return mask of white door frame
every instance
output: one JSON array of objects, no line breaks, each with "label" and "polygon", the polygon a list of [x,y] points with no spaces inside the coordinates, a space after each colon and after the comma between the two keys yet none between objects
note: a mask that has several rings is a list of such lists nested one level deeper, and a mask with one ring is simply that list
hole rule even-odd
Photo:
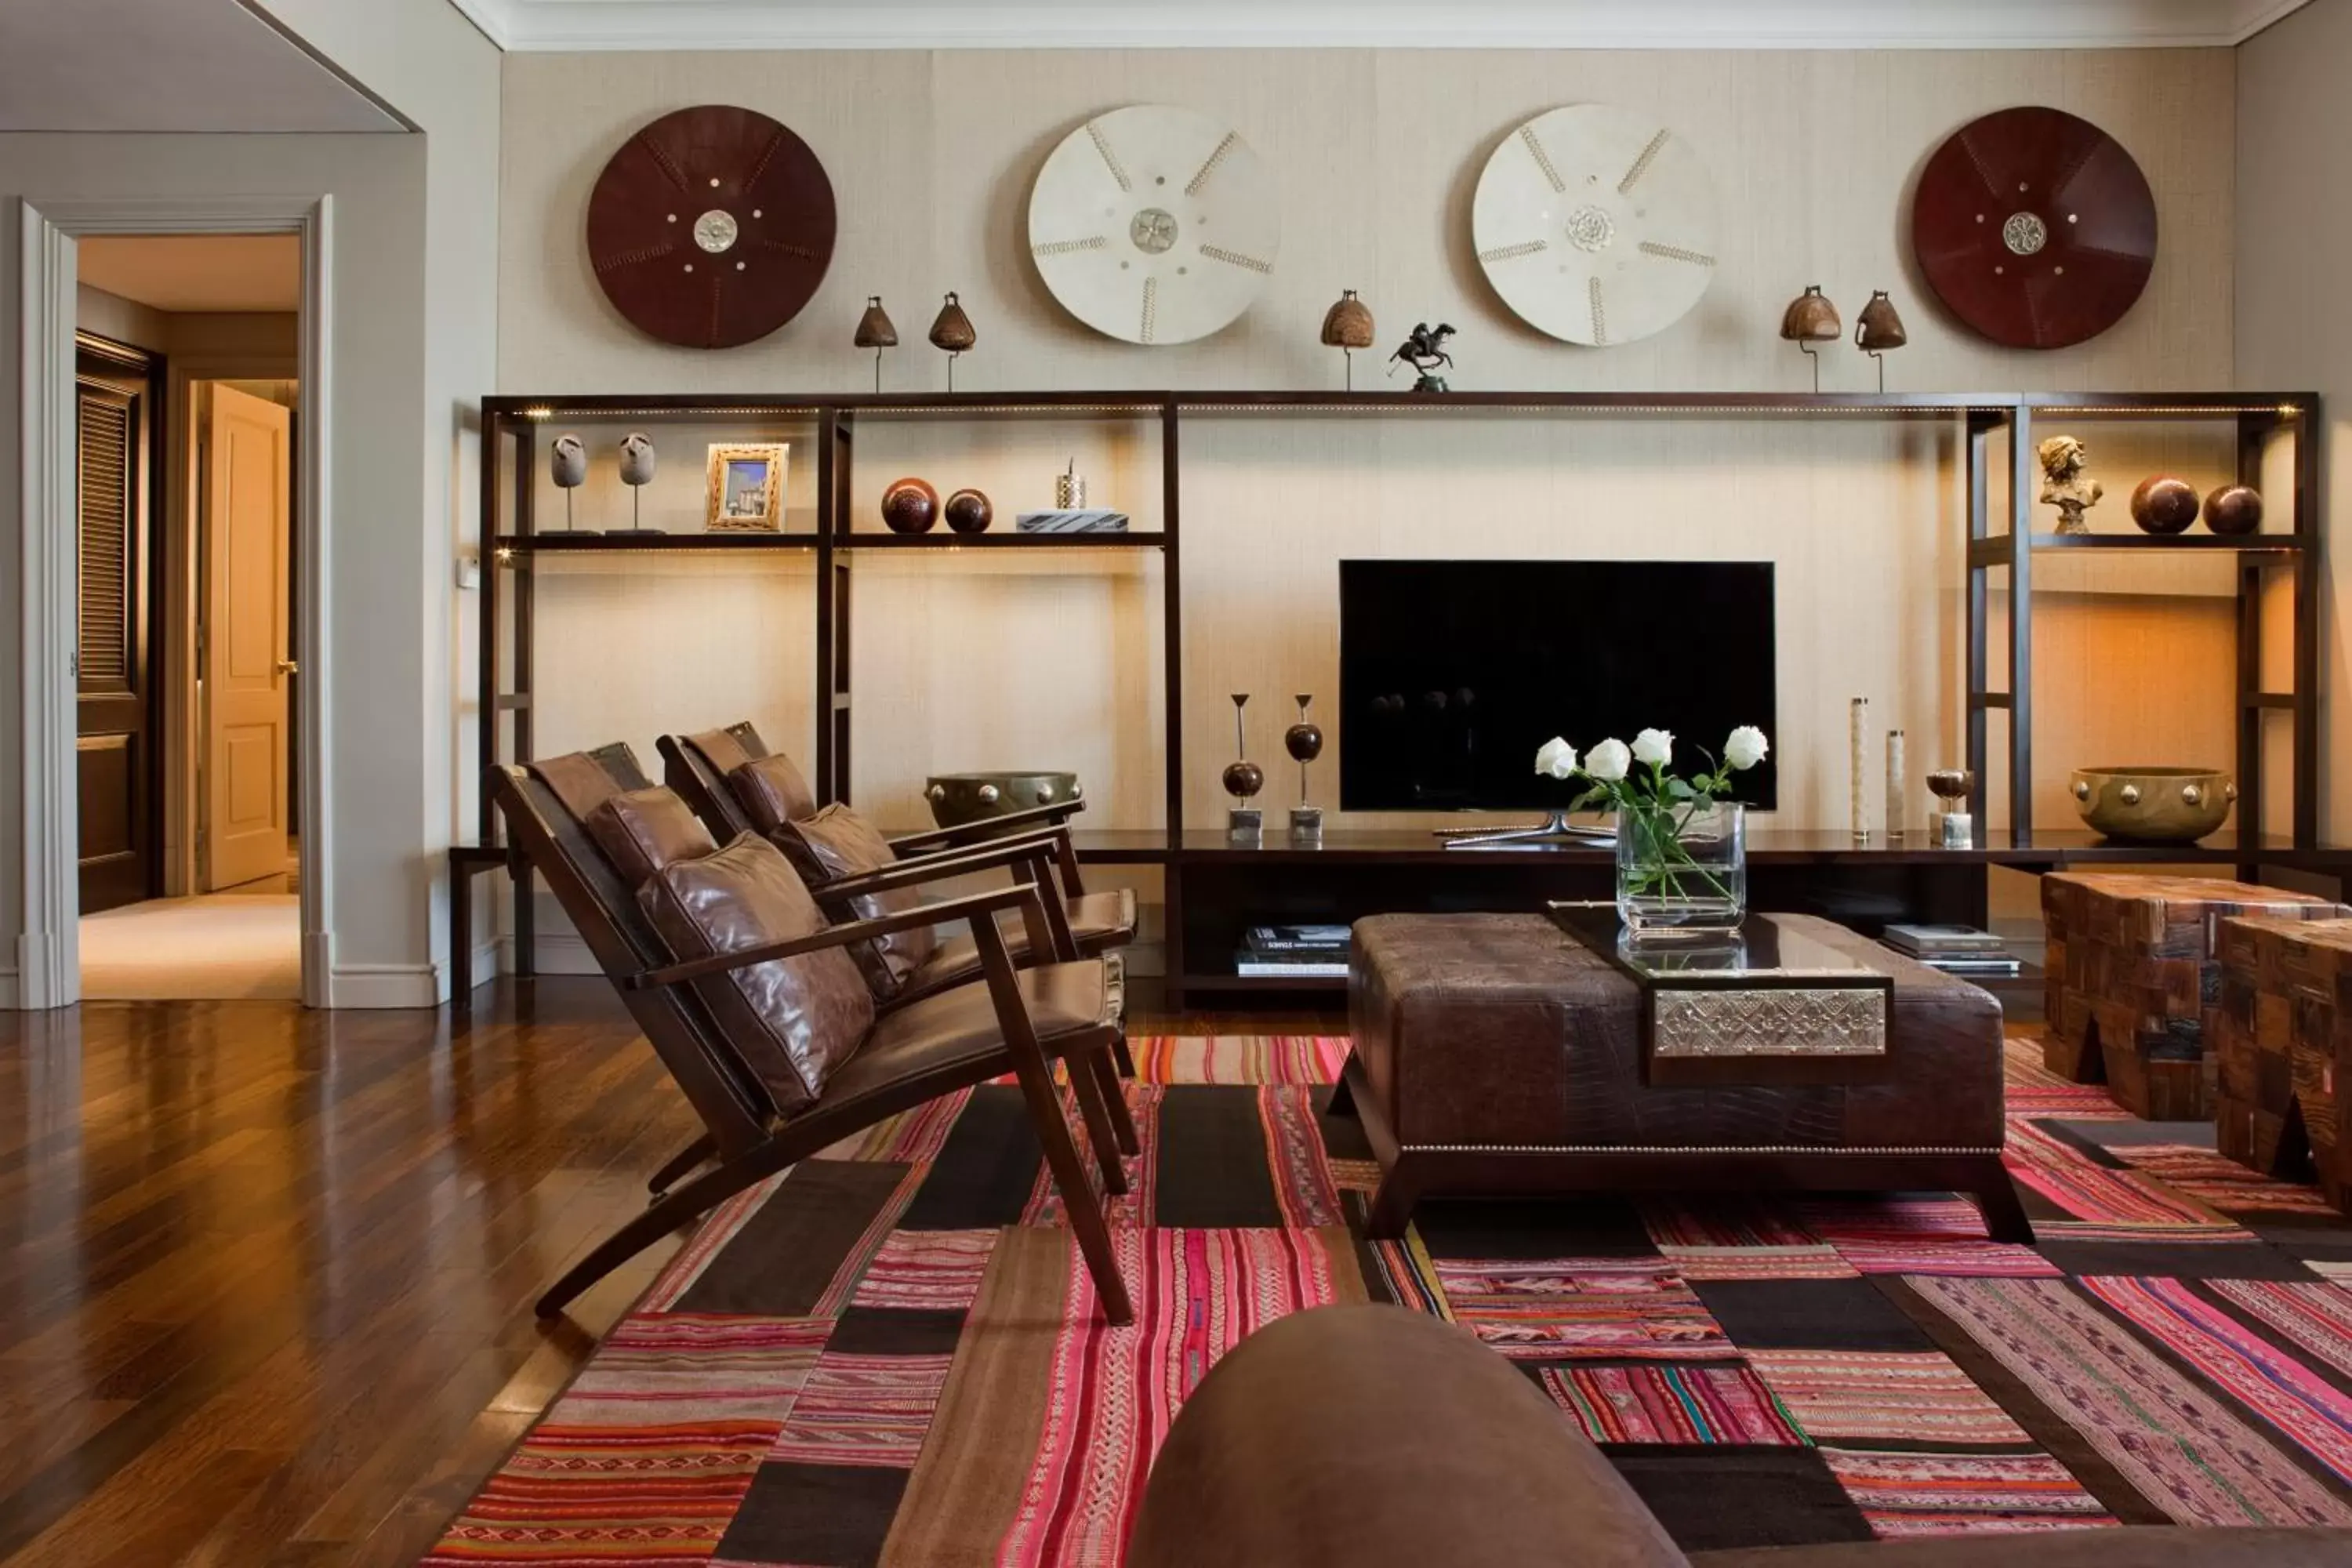
[{"label": "white door frame", "polygon": [[303,1002],[324,1006],[331,963],[329,788],[328,648],[330,508],[331,196],[324,195],[23,200],[20,347],[22,355],[21,848],[23,929],[16,946],[18,1005],[28,1010],[65,1006],[79,1001],[75,648],[78,617],[74,385],[79,237],[92,235],[290,233],[301,247],[299,412],[300,492],[298,517],[297,649],[301,667],[299,891]]}]

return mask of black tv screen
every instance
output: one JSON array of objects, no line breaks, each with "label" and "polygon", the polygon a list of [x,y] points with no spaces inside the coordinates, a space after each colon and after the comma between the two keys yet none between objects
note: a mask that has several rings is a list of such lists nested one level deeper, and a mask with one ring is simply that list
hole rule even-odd
[{"label": "black tv screen", "polygon": [[[1773,568],[1769,562],[1341,561],[1340,795],[1343,810],[1547,810],[1569,805],[1580,788],[1535,774],[1534,757],[1545,740],[1561,735],[1581,754],[1606,736],[1629,742],[1644,727],[1675,734],[1675,773],[1702,768],[1698,747],[1716,756],[1734,726],[1754,723],[1777,740]],[[1769,761],[1737,777],[1736,798],[1764,809],[1777,805],[1775,767]]]}]

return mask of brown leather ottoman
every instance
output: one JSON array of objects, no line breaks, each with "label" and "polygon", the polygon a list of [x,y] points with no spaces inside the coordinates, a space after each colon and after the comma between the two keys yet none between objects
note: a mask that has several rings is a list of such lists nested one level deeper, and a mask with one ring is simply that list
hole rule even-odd
[{"label": "brown leather ottoman", "polygon": [[2211,1117],[2217,1066],[2210,1035],[2221,999],[2220,966],[2215,950],[2217,926],[2226,917],[2254,915],[2311,920],[2344,915],[2345,907],[2307,894],[2225,879],[2060,871],[2041,880],[2047,944],[2044,1064],[2070,1082],[2104,1082],[2119,1105],[2148,1121],[2202,1120]]},{"label": "brown leather ottoman", "polygon": [[1960,1190],[1975,1195],[1996,1238],[2031,1242],[2032,1232],[2002,1167],[2002,1026],[2000,1004],[1984,990],[1916,964],[1868,939],[1810,917],[1776,917],[1818,940],[1865,956],[1894,976],[1882,1055],[1860,1058],[1749,1056],[1720,1060],[1708,1082],[1654,1083],[1644,1044],[1642,987],[1539,914],[1377,915],[1354,925],[1349,1005],[1355,1044],[1343,1090],[1363,1122],[1383,1175],[1368,1220],[1373,1236],[1397,1237],[1423,1195],[1646,1189]]}]

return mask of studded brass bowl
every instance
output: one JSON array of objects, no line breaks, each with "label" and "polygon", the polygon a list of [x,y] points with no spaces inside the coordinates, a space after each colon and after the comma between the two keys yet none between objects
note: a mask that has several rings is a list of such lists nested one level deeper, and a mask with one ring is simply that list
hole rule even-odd
[{"label": "studded brass bowl", "polygon": [[1058,772],[1001,772],[936,775],[928,780],[925,793],[938,826],[950,828],[986,818],[1080,798],[1081,788],[1076,773]]},{"label": "studded brass bowl", "polygon": [[2092,829],[2111,837],[2150,842],[2188,843],[2209,836],[2224,823],[2238,792],[2228,772],[2198,768],[2151,766],[2078,769],[2071,776],[2070,792],[2079,814]]}]

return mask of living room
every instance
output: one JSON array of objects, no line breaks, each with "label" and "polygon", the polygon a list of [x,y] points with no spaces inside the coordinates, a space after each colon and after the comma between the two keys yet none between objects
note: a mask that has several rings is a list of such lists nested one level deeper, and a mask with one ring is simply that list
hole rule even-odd
[{"label": "living room", "polygon": [[[2053,1562],[2325,1562],[2352,1552],[2352,1243],[2333,1088],[2336,953],[2352,947],[2336,797],[2334,420],[2342,346],[2343,0],[2068,0],[2040,6],[1565,4],[1059,7],[341,0],[111,1],[0,20],[0,182],[21,237],[0,259],[12,582],[0,1073],[23,1108],[1,1207],[23,1251],[4,1336],[24,1479],[0,1494],[0,1561],[601,1562],[828,1563],[1549,1560],[1566,1537],[1622,1542],[1603,1562],[1976,1561],[2028,1530]],[[302,251],[292,537],[301,1001],[88,1001],[79,949],[75,618],[92,569],[65,531],[89,466],[71,414],[80,244],[195,232],[279,234]]]}]

